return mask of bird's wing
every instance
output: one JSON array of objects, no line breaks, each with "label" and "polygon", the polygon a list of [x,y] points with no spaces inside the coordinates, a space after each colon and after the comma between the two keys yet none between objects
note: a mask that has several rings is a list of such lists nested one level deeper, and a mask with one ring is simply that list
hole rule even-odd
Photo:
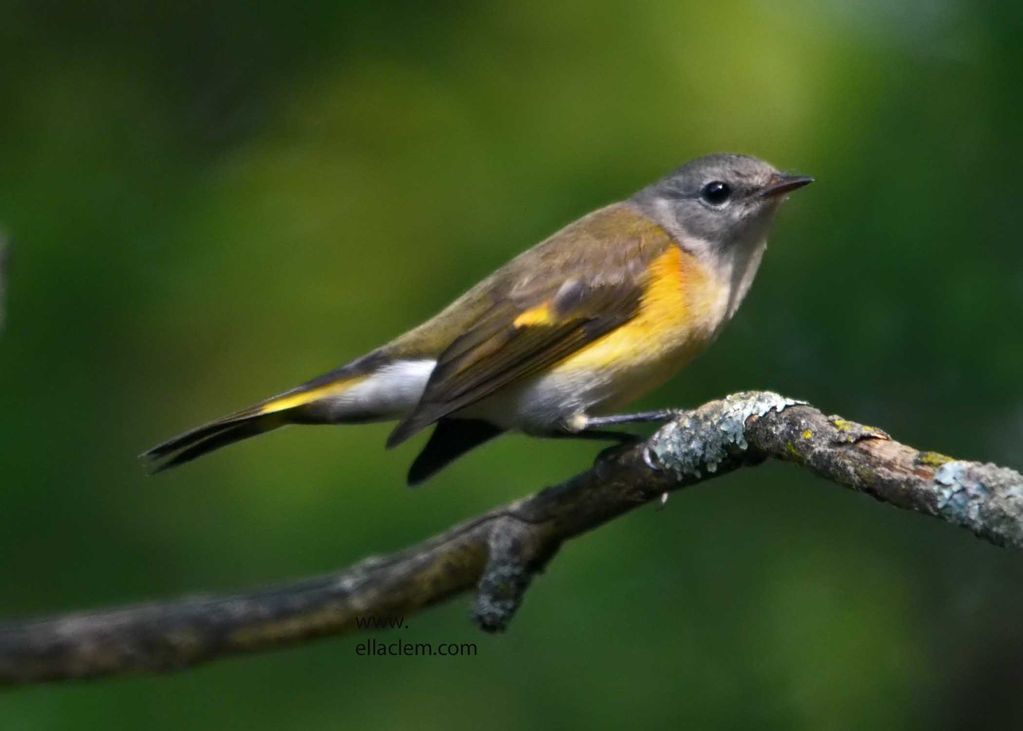
[{"label": "bird's wing", "polygon": [[647,279],[647,264],[656,253],[663,251],[670,241],[664,233],[654,236],[638,236],[623,240],[595,240],[582,242],[573,236],[572,257],[558,257],[557,248],[566,244],[549,239],[544,250],[536,250],[538,260],[531,264],[544,268],[540,273],[518,261],[507,277],[494,280],[496,294],[490,307],[475,319],[440,355],[417,407],[393,430],[387,446],[396,445],[431,424],[550,367],[632,319],[639,312]]},{"label": "bird's wing", "polygon": [[638,310],[641,293],[639,286],[590,286],[569,282],[569,291],[579,290],[572,308],[560,309],[557,299],[527,307],[499,303],[471,329],[456,339],[441,355],[418,405],[395,429],[388,441],[389,446],[396,445],[432,423],[483,399],[502,388],[548,368],[632,318]]}]

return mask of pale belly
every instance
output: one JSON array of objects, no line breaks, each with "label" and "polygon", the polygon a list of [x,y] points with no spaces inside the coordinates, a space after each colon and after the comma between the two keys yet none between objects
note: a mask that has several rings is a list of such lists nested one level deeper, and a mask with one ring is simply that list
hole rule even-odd
[{"label": "pale belly", "polygon": [[570,359],[546,374],[497,394],[465,410],[461,415],[472,418],[481,418],[504,428],[537,435],[544,435],[562,431],[581,421],[579,417],[604,414],[623,407],[666,382],[696,354],[696,349],[681,347],[672,352],[660,352],[656,358],[629,358],[618,361],[612,366]]}]

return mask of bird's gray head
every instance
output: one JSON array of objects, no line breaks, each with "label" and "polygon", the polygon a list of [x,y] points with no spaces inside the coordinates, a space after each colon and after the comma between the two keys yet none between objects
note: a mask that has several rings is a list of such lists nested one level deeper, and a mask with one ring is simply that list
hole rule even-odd
[{"label": "bird's gray head", "polygon": [[716,270],[729,290],[727,315],[732,314],[750,286],[764,250],[770,226],[780,203],[788,193],[813,181],[811,177],[782,173],[764,161],[754,157],[736,154],[715,154],[693,160],[634,195],[631,201],[669,232],[682,248],[691,252]]},{"label": "bird's gray head", "polygon": [[783,174],[765,161],[750,156],[734,154],[716,154],[695,159],[636,194],[633,199],[663,226],[667,227],[685,247],[693,239],[719,246],[727,246],[749,238],[759,239],[764,237],[780,202],[787,193],[813,181],[808,176]]}]

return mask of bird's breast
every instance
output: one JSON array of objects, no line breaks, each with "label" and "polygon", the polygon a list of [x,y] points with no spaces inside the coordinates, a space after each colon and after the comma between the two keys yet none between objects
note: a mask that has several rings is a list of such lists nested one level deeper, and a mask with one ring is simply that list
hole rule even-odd
[{"label": "bird's breast", "polygon": [[[625,324],[600,338],[563,361],[554,369],[554,373],[568,373],[576,371],[601,371],[611,373],[626,380],[637,379],[644,382],[663,372],[666,378],[706,347],[714,338],[723,320],[727,304],[727,297],[712,271],[708,270],[697,258],[672,244],[650,264],[638,314]],[[651,382],[650,388],[657,386],[659,382]]]}]

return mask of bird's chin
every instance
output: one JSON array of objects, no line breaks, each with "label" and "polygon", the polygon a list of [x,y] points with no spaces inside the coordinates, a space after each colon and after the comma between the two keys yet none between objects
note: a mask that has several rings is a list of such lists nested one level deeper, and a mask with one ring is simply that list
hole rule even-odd
[{"label": "bird's chin", "polygon": [[766,237],[772,226],[781,203],[781,199],[769,199],[763,201],[745,217],[741,233],[736,237],[748,241],[760,241]]}]

